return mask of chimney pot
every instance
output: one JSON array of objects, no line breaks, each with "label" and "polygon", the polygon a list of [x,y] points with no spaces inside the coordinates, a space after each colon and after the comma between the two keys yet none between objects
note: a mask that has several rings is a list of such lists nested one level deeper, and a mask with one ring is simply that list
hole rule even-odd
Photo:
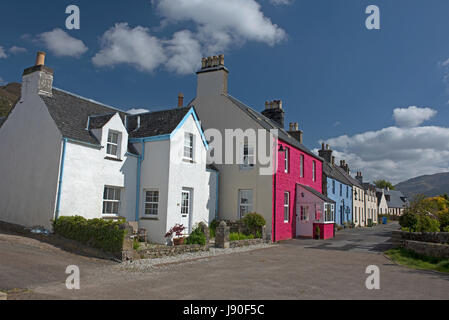
[{"label": "chimney pot", "polygon": [[46,53],[41,51],[38,51],[37,54],[35,66],[45,65],[45,61]]},{"label": "chimney pot", "polygon": [[179,93],[178,96],[178,107],[183,107],[184,105],[184,97],[183,93]]},{"label": "chimney pot", "polygon": [[336,160],[335,156],[332,156],[332,165],[335,165],[335,158]]},{"label": "chimney pot", "polygon": [[322,148],[323,152],[325,149],[325,145],[326,144],[322,143]]},{"label": "chimney pot", "polygon": [[224,55],[222,54],[220,55],[219,56],[219,64],[220,66],[224,66]]}]

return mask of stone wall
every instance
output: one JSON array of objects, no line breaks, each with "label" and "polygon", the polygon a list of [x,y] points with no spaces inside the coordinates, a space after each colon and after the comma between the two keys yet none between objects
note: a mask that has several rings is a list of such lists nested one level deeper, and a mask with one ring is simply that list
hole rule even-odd
[{"label": "stone wall", "polygon": [[248,240],[231,241],[230,244],[230,248],[235,248],[249,246],[261,244],[265,243],[268,241],[261,239],[246,239]]},{"label": "stone wall", "polygon": [[404,248],[425,256],[439,258],[449,258],[449,245],[444,244],[424,242],[407,240],[404,243]]},{"label": "stone wall", "polygon": [[433,243],[448,244],[449,244],[449,233],[445,232],[427,233],[420,233],[414,232],[416,233],[411,233],[403,231],[394,231],[393,234],[393,238],[397,239],[417,241]]},{"label": "stone wall", "polygon": [[199,245],[186,245],[174,246],[156,245],[153,245],[137,250],[137,254],[140,259],[152,259],[161,258],[169,256],[174,256],[182,254],[203,251],[208,251],[210,247]]},{"label": "stone wall", "polygon": [[431,257],[442,258],[449,258],[449,233],[412,233],[401,231],[394,231],[392,234],[391,242],[394,246],[398,247],[402,247],[415,252],[419,254]]}]

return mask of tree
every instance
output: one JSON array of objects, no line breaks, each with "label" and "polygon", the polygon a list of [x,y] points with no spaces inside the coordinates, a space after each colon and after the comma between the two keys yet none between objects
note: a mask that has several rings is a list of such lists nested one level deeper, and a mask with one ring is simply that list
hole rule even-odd
[{"label": "tree", "polygon": [[378,181],[374,181],[374,185],[375,184],[377,188],[384,189],[390,188],[388,189],[392,190],[395,190],[395,188],[392,183],[386,180],[376,180]]}]

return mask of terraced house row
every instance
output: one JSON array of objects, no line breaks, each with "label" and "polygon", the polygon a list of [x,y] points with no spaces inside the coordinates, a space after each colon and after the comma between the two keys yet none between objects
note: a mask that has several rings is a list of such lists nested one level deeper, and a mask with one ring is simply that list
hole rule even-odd
[{"label": "terraced house row", "polygon": [[[318,229],[321,239],[333,238],[336,225],[369,226],[378,222],[379,204],[388,206],[386,192],[378,201],[379,190],[370,184],[364,182],[360,171],[355,179],[351,176],[348,164],[343,160],[337,165],[331,149],[324,144],[317,156],[303,144],[303,133],[295,122],[285,131],[285,111],[281,100],[267,102],[262,113],[243,103],[228,92],[229,70],[224,66],[224,56],[204,58],[197,74],[197,95],[186,107],[180,94],[177,108],[139,114],[132,114],[53,87],[54,71],[45,65],[45,54],[40,52],[35,65],[26,69],[23,74],[21,99],[0,126],[0,177],[0,220],[31,227],[37,225],[51,228],[51,221],[61,216],[81,215],[87,218],[116,219],[120,217],[137,222],[139,227],[147,230],[150,241],[163,243],[165,233],[177,223],[184,225],[188,234],[198,222],[209,223],[216,219],[238,220],[248,213],[256,212],[264,216],[267,222],[267,235],[273,242],[298,237],[314,237]],[[207,129],[213,129],[224,137],[227,129],[257,130],[267,142],[267,150],[271,150],[271,162],[276,164],[270,174],[261,174],[262,165],[256,159],[256,144],[248,139],[235,146],[244,163],[224,164],[211,155],[218,151],[216,143],[207,138]]]}]

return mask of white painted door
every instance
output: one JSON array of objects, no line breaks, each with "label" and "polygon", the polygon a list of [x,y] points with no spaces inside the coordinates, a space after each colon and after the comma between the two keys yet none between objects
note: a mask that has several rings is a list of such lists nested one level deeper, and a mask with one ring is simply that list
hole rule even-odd
[{"label": "white painted door", "polygon": [[183,232],[190,235],[190,224],[191,204],[191,200],[192,196],[191,194],[191,190],[185,189],[184,188],[182,192],[181,211],[181,224],[187,229]]}]

